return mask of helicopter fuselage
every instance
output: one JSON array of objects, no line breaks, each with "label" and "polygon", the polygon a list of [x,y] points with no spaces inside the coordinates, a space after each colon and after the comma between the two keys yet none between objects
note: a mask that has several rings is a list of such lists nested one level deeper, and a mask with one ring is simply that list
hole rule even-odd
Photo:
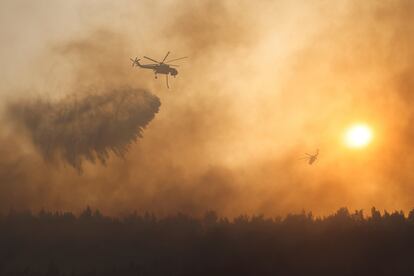
[{"label": "helicopter fuselage", "polygon": [[169,74],[173,76],[175,76],[179,73],[178,72],[175,68],[170,67],[169,65],[165,64],[146,65],[138,64],[138,66],[145,69],[149,69],[153,70],[155,74],[163,74],[167,75]]},{"label": "helicopter fuselage", "polygon": [[310,156],[309,160],[308,164],[309,162],[309,165],[311,165],[316,161],[317,157],[317,155],[314,155]]}]

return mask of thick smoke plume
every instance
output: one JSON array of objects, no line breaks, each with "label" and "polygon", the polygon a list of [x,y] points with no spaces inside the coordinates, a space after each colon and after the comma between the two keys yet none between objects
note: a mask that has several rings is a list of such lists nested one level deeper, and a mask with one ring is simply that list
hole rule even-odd
[{"label": "thick smoke plume", "polygon": [[[0,213],[12,208],[38,210],[42,208],[78,211],[89,205],[115,215],[135,209],[163,214],[182,212],[200,215],[210,208],[230,217],[242,213],[282,214],[311,210],[316,214],[327,214],[343,206],[368,210],[372,207],[411,210],[414,204],[413,144],[414,38],[414,2],[409,0],[381,1],[243,1],[183,0],[159,1],[87,1],[73,0],[57,4],[53,1],[4,0],[0,4],[0,31],[2,39],[0,50],[0,111],[9,110],[9,119],[1,114],[0,149]],[[104,101],[106,95],[121,97],[123,91],[111,92],[107,88],[137,87],[156,92],[163,102],[163,108],[137,145],[131,147],[124,159],[107,157],[126,150],[144,123],[127,127],[127,122],[113,118],[105,103],[82,113],[75,131],[59,111],[83,109],[89,101]],[[146,55],[156,59],[162,58],[168,50],[172,57],[190,56],[180,64],[178,77],[172,80],[170,91],[166,89],[164,79],[155,80],[152,71],[132,67],[129,59]],[[368,148],[356,151],[343,146],[343,132],[354,122],[365,122],[373,128],[375,138]],[[83,169],[82,176],[70,168],[56,170],[42,160],[42,153],[48,161],[61,160]],[[297,160],[306,152],[313,152],[318,147],[322,152],[315,167]],[[73,91],[87,91],[93,86],[100,94],[76,99]],[[35,92],[44,100],[50,95],[62,101],[33,101]],[[8,103],[17,98],[26,99],[9,109]],[[108,164],[104,167],[100,165],[99,156]],[[87,159],[99,161],[91,167]],[[24,131],[14,131],[19,124]],[[128,94],[128,104],[134,101]]]},{"label": "thick smoke plume", "polygon": [[81,172],[83,159],[94,162],[98,159],[104,164],[112,152],[116,155],[122,157],[127,152],[130,145],[142,136],[143,130],[154,117],[159,110],[160,100],[152,94],[144,90],[126,88],[109,90],[101,94],[91,94],[80,98],[74,97],[66,98],[58,102],[53,102],[42,99],[34,101],[20,101],[12,105],[9,109],[9,115],[27,130],[34,144],[40,151],[46,160],[50,161],[60,158]]}]

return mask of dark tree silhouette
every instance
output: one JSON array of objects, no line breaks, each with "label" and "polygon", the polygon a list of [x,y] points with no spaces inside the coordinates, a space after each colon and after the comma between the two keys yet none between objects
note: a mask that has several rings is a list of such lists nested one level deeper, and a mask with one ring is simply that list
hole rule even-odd
[{"label": "dark tree silhouette", "polygon": [[50,212],[43,210],[38,213],[10,211],[7,215],[0,215],[0,275],[52,276],[129,275],[414,275],[414,209],[406,215],[401,211],[381,212],[372,207],[370,216],[365,217],[362,210],[350,211],[343,207],[333,214],[322,218],[316,217],[309,213],[290,214],[283,218],[268,218],[261,215],[250,216],[241,215],[233,219],[223,218],[213,211],[209,211],[200,219],[181,214],[158,218],[152,213],[139,214],[134,212],[122,218],[107,217],[97,210],[88,207],[78,216],[63,212]]}]

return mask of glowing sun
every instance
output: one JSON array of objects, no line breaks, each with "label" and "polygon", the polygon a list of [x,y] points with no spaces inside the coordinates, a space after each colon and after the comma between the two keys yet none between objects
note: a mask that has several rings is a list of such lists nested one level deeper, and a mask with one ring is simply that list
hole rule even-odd
[{"label": "glowing sun", "polygon": [[364,124],[355,124],[351,126],[346,130],[344,140],[346,145],[351,148],[362,148],[367,146],[371,141],[373,136],[372,131],[370,127]]}]

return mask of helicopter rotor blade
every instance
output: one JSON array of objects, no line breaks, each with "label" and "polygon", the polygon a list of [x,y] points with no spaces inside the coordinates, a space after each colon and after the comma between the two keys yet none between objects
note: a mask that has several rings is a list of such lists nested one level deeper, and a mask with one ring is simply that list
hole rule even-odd
[{"label": "helicopter rotor blade", "polygon": [[180,60],[182,59],[189,58],[187,57],[183,57],[175,59],[174,59],[167,61],[167,63]]},{"label": "helicopter rotor blade", "polygon": [[130,58],[130,59],[132,62],[132,67],[137,66],[139,60],[136,56],[135,59]]},{"label": "helicopter rotor blade", "polygon": [[166,75],[166,80],[167,88],[169,89],[168,75],[167,73]]},{"label": "helicopter rotor blade", "polygon": [[166,55],[162,61],[161,63],[165,63],[164,62],[170,53],[169,50]]},{"label": "helicopter rotor blade", "polygon": [[151,58],[144,56],[144,58],[145,58],[152,61],[158,63],[159,64],[161,63]]}]

